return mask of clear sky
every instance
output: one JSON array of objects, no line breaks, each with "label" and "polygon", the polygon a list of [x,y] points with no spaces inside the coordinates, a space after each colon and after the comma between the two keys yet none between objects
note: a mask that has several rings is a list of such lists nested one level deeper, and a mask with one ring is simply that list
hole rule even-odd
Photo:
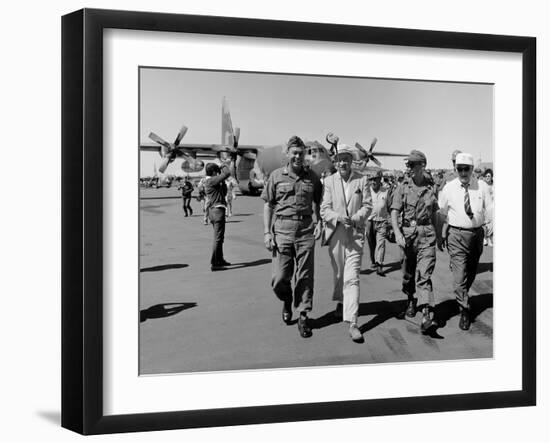
[{"label": "clear sky", "polygon": [[[318,140],[323,142],[328,131],[337,134],[342,142],[352,145],[358,142],[367,147],[375,136],[379,139],[375,150],[407,153],[412,149],[419,149],[426,154],[429,168],[450,168],[452,150],[457,149],[473,154],[476,160],[493,161],[493,85],[357,78],[308,76],[142,68],[140,87],[140,143],[150,142],[147,135],[152,131],[172,143],[183,123],[190,128],[182,143],[221,143],[221,103],[224,96],[228,99],[233,125],[241,128],[240,144],[282,144],[292,135],[297,134],[305,140]],[[153,175],[153,162],[159,163],[159,154],[141,152],[141,176]],[[383,166],[390,169],[401,169],[404,161],[400,158],[380,157]],[[168,167],[167,173],[182,174],[177,160]]]}]

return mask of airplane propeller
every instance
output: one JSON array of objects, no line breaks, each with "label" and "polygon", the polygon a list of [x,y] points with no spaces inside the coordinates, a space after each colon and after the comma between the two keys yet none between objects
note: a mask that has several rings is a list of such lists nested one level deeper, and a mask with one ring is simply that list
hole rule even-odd
[{"label": "airplane propeller", "polygon": [[377,142],[377,138],[374,138],[370,146],[368,151],[360,144],[359,143],[355,143],[355,147],[360,151],[361,155],[367,163],[372,160],[379,168],[382,165],[380,161],[374,157],[373,152],[375,146]]},{"label": "airplane propeller", "polygon": [[[184,125],[183,125],[177,135],[175,140],[173,144],[169,143],[159,136],[153,132],[149,133],[149,138],[160,145],[162,146],[159,153],[162,159],[162,161],[159,166],[158,169],[159,172],[164,173],[170,163],[177,157],[179,144],[189,129]],[[189,167],[194,169],[194,165],[195,161],[192,157],[188,156]]]},{"label": "airplane propeller", "polygon": [[184,125],[180,130],[175,140],[174,145],[176,148],[180,145],[179,144],[187,132],[188,128]]}]

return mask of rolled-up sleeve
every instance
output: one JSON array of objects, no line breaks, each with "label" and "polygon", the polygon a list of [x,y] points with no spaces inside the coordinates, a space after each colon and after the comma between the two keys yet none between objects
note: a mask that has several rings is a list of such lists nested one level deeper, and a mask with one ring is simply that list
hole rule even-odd
[{"label": "rolled-up sleeve", "polygon": [[392,211],[393,210],[401,211],[403,204],[403,185],[398,185],[396,189],[394,191],[392,195],[392,199],[390,207]]},{"label": "rolled-up sleeve", "polygon": [[438,201],[439,210],[441,214],[446,216],[448,212],[449,202],[448,192],[450,187],[446,186],[441,192],[440,190]]},{"label": "rolled-up sleeve", "polygon": [[262,192],[261,198],[272,207],[274,207],[276,203],[275,195],[275,183],[274,174],[271,174]]}]

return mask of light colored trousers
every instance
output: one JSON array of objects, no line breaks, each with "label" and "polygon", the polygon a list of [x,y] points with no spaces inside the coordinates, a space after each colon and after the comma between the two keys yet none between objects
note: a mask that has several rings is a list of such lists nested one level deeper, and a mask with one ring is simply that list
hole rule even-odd
[{"label": "light colored trousers", "polygon": [[364,241],[362,233],[358,233],[358,230],[346,229],[339,223],[329,242],[328,248],[334,275],[334,281],[333,300],[343,303],[343,320],[353,323],[357,322],[359,307],[360,290],[359,285],[361,264]]}]

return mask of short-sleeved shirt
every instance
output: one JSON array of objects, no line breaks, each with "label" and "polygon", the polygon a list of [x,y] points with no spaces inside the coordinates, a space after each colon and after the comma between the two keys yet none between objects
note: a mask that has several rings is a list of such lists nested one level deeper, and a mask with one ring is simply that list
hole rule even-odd
[{"label": "short-sleeved shirt", "polygon": [[313,214],[312,203],[319,205],[322,197],[322,185],[318,176],[310,168],[303,168],[301,172],[297,175],[293,172],[291,168],[287,165],[272,172],[263,190],[262,195],[263,200],[269,204],[273,208],[276,216],[307,216]]},{"label": "short-sleeved shirt", "polygon": [[408,222],[415,222],[419,224],[431,224],[432,216],[438,209],[437,199],[432,186],[424,179],[421,185],[417,186],[412,179],[408,183],[399,185],[393,193],[391,207],[392,210],[403,211],[403,221]]},{"label": "short-sleeved shirt", "polygon": [[370,187],[371,196],[372,200],[373,208],[371,215],[369,216],[369,220],[381,221],[388,220],[387,198],[388,200],[388,190],[382,187],[376,192]]},{"label": "short-sleeved shirt", "polygon": [[457,174],[456,170],[452,170],[446,174],[445,175],[440,186],[439,191],[441,191],[441,189],[445,187],[446,184],[452,181],[457,178],[458,178],[458,174]]},{"label": "short-sleeved shirt", "polygon": [[[449,225],[462,228],[477,228],[484,224],[487,210],[493,205],[488,186],[484,181],[475,179],[473,176],[469,184],[466,189],[458,178],[448,183],[439,195],[439,206],[443,214],[448,216]],[[471,210],[473,214],[472,218],[468,217],[465,207],[464,196],[467,191],[468,193]]]}]

